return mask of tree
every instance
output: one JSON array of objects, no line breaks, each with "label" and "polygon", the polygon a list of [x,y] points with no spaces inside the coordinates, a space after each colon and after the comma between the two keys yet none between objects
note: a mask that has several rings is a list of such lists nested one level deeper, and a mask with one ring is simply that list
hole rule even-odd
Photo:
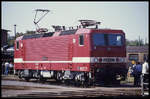
[{"label": "tree", "polygon": [[20,32],[22,33],[17,32],[16,34],[16,38],[24,35],[24,33]]},{"label": "tree", "polygon": [[31,31],[27,30],[25,34],[25,35],[29,35],[36,34],[36,31]]},{"label": "tree", "polygon": [[130,40],[126,39],[126,45],[129,46],[141,46],[145,45],[143,41],[143,39],[135,40]]},{"label": "tree", "polygon": [[14,44],[15,37],[14,36],[10,36],[9,38],[8,36],[8,46],[13,46]]},{"label": "tree", "polygon": [[20,32],[21,33],[17,32],[16,35],[16,37],[12,36],[8,36],[8,45],[10,46],[14,46],[14,42],[16,38],[24,35],[31,35],[37,33],[35,31],[31,31],[27,30],[26,33]]}]

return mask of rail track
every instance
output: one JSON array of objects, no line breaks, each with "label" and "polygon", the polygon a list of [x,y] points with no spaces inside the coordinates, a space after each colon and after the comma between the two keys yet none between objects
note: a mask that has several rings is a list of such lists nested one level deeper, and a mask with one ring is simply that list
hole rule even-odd
[{"label": "rail track", "polygon": [[89,88],[76,87],[72,86],[65,85],[61,83],[59,83],[54,80],[47,80],[49,81],[42,83],[44,82],[38,82],[35,80],[34,79],[29,82],[27,82],[23,80],[18,79],[16,76],[10,75],[12,76],[2,76],[2,88],[2,97],[16,97],[20,98],[33,97],[35,98],[40,97],[57,97],[55,98],[64,97],[69,97],[67,98],[74,97],[141,97],[141,91],[140,87],[134,87],[131,85],[112,86],[105,86],[107,87],[99,86],[93,86]]}]

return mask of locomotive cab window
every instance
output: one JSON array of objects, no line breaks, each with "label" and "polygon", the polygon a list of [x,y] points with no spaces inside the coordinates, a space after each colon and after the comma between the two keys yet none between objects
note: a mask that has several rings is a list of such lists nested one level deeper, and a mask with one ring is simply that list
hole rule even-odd
[{"label": "locomotive cab window", "polygon": [[19,41],[17,41],[16,44],[16,49],[19,49]]},{"label": "locomotive cab window", "polygon": [[98,33],[94,33],[96,34],[93,34],[93,42],[94,46],[122,46],[123,44],[123,36],[120,34],[112,34],[100,33],[102,34]]},{"label": "locomotive cab window", "polygon": [[122,39],[123,39],[122,35],[118,34],[109,34],[108,37],[108,41],[110,46],[122,46]]},{"label": "locomotive cab window", "polygon": [[84,36],[83,35],[79,35],[79,45],[84,45]]}]

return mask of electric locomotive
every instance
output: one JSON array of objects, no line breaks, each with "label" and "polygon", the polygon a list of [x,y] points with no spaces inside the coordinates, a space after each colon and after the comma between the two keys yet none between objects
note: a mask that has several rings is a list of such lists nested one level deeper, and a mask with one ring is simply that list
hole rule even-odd
[{"label": "electric locomotive", "polygon": [[19,76],[19,78],[23,78],[28,81],[33,78],[41,80],[51,79],[55,79],[58,81],[73,83],[76,85],[90,85],[113,84],[111,83],[119,84],[121,80],[125,80],[127,72],[126,61],[126,53],[125,34],[122,30],[112,29],[102,29],[97,27],[100,23],[93,20],[79,20],[81,25],[77,26],[75,30],[72,26],[68,31],[64,26],[52,26],[56,30],[53,32],[45,33],[30,35],[25,35],[17,38],[15,41],[14,64],[15,74]]}]

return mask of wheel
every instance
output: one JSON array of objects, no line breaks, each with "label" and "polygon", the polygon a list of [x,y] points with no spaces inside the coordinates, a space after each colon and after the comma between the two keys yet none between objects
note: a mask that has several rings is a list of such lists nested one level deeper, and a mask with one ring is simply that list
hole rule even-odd
[{"label": "wheel", "polygon": [[59,72],[57,72],[56,79],[56,81],[61,82],[62,80],[62,74]]},{"label": "wheel", "polygon": [[18,75],[19,79],[22,79],[23,77],[23,71],[18,71]]},{"label": "wheel", "polygon": [[44,83],[47,79],[44,78],[40,75],[38,75],[38,80],[36,81]]},{"label": "wheel", "polygon": [[28,82],[29,82],[30,78],[23,78]]}]

